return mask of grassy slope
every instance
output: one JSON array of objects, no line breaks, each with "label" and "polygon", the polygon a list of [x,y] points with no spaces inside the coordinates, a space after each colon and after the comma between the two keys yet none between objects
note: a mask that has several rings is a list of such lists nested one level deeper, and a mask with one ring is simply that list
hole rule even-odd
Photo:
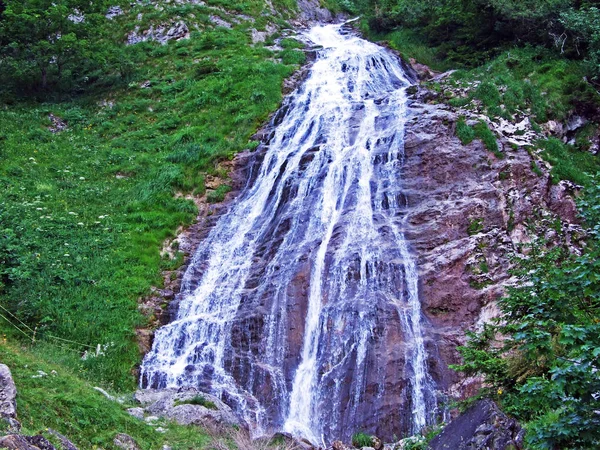
[{"label": "grassy slope", "polygon": [[[104,395],[93,389],[92,385],[82,380],[63,365],[48,362],[35,351],[5,343],[0,346],[0,360],[10,366],[18,391],[17,399],[19,418],[23,426],[23,433],[34,434],[41,433],[57,443],[46,431],[48,427],[67,436],[81,449],[101,448],[108,449],[116,449],[113,443],[115,435],[120,432],[130,434],[143,449],[157,449],[164,445],[168,445],[175,449],[204,448],[212,439],[205,431],[197,427],[185,427],[163,422],[151,426],[129,415],[125,410],[128,405],[109,400]],[[167,431],[163,433],[155,430],[159,424]],[[46,374],[40,377],[40,370]]]},{"label": "grassy slope", "polygon": [[[135,67],[127,85],[105,86],[75,100],[39,104],[17,103],[0,107],[0,262],[9,268],[7,276],[0,280],[1,329],[9,343],[0,347],[0,360],[13,368],[19,391],[19,416],[29,432],[52,426],[86,448],[96,444],[108,449],[115,431],[130,432],[146,448],[156,448],[159,443],[181,439],[189,446],[199,447],[207,438],[197,431],[180,429],[165,437],[126,415],[123,409],[89,389],[88,381],[114,391],[131,391],[136,385],[131,369],[140,361],[134,330],[146,322],[137,309],[137,299],[161,283],[160,270],[180,263],[180,258],[170,260],[159,253],[163,241],[196,216],[193,202],[175,197],[176,192],[203,194],[205,174],[227,175],[219,172],[218,162],[232,157],[237,152],[254,145],[248,139],[280,104],[282,81],[305,59],[290,40],[284,41],[284,51],[268,50],[263,44],[251,45],[251,28],[264,29],[269,22],[285,26],[284,18],[296,3],[289,0],[274,1],[276,14],[261,0],[232,1],[212,0],[206,6],[162,4],[162,10],[142,5],[106,25],[108,33],[122,43],[128,31],[181,18],[192,31],[191,38],[163,46],[152,41],[124,48],[124,55]],[[51,113],[68,121],[68,130],[53,134],[49,130]],[[215,27],[208,18],[213,14],[231,22],[233,28]],[[30,376],[38,369],[48,373],[55,369],[59,376],[34,379]],[[35,332],[37,345],[18,348],[17,339],[28,341]],[[80,358],[87,349],[92,357]],[[256,18],[254,22],[245,21],[244,16]],[[183,435],[197,435],[191,441]],[[141,23],[135,17],[142,12]]]}]

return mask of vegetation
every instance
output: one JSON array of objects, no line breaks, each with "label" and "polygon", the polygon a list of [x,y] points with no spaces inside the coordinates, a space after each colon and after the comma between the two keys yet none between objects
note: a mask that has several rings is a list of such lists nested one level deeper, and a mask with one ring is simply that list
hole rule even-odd
[{"label": "vegetation", "polygon": [[198,395],[188,400],[184,400],[178,401],[175,402],[175,406],[183,404],[187,404],[203,406],[209,409],[214,409],[212,410],[218,409],[214,402],[208,400],[202,396]]},{"label": "vegetation", "polygon": [[[212,439],[206,431],[194,426],[180,426],[170,422],[159,421],[150,425],[128,414],[125,409],[132,406],[125,396],[123,404],[110,400],[62,364],[48,363],[38,356],[47,352],[45,348],[24,348],[5,342],[0,345],[0,361],[10,366],[18,391],[18,407],[19,419],[22,424],[24,433],[33,434],[43,433],[47,438],[52,439],[47,433],[48,428],[56,430],[65,435],[79,447],[87,449],[94,448],[117,449],[113,442],[115,435],[120,432],[130,434],[142,448],[160,448],[164,445],[169,445],[174,449],[207,448]],[[158,426],[166,432],[157,431]]]},{"label": "vegetation", "polygon": [[528,258],[519,259],[515,273],[521,281],[517,287],[509,288],[508,295],[499,303],[504,314],[502,320],[488,326],[480,333],[471,335],[468,345],[461,349],[465,363],[457,368],[469,375],[483,374],[488,385],[482,393],[497,400],[507,412],[511,413],[524,423],[527,429],[528,448],[537,449],[578,448],[597,448],[600,443],[600,418],[597,412],[600,407],[600,380],[597,375],[600,365],[600,216],[600,190],[597,179],[592,179],[584,199],[580,202],[589,235],[588,247],[582,255],[571,254],[566,244],[550,248],[542,241],[533,244]]},{"label": "vegetation", "polygon": [[[0,17],[0,35],[3,43],[0,61],[0,97],[6,104],[0,111],[0,300],[2,327],[11,340],[18,337],[36,344],[38,358],[57,361],[79,376],[116,390],[131,390],[135,385],[134,368],[140,358],[135,338],[135,327],[145,326],[148,320],[139,314],[137,300],[148,293],[152,285],[161,287],[160,270],[181,263],[180,254],[172,260],[159,254],[163,242],[196,216],[196,206],[181,194],[207,194],[209,201],[221,201],[230,188],[225,183],[215,191],[205,191],[204,175],[224,176],[218,164],[245,148],[253,148],[250,137],[280,103],[282,80],[293,72],[304,55],[290,39],[281,51],[268,50],[262,43],[251,45],[250,27],[262,29],[270,22],[282,24],[291,1],[273,2],[280,12],[275,16],[261,0],[240,3],[216,1],[204,5],[166,5],[160,12],[151,5],[138,5],[111,20],[104,17],[106,3],[68,1],[5,1]],[[190,38],[161,44],[151,41],[125,46],[125,36],[135,28],[168,23],[176,16],[186,21],[192,31],[197,23],[203,32],[191,31]],[[256,17],[255,23],[239,21],[230,28],[213,26],[209,15],[222,12],[212,6]],[[23,25],[41,17],[48,28],[28,34]],[[104,56],[114,50],[118,53],[113,64]],[[86,17],[83,23],[68,18],[71,13]],[[73,41],[65,48],[67,36]]]},{"label": "vegetation", "polygon": [[352,445],[359,448],[366,447],[370,447],[373,443],[373,441],[372,436],[366,433],[362,432],[358,432],[352,436]]}]

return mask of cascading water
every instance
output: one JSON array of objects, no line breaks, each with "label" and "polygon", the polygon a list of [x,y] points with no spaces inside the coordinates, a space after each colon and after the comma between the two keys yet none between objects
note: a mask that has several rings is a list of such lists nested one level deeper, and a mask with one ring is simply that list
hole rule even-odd
[{"label": "cascading water", "polygon": [[406,111],[406,88],[411,84],[397,57],[386,50],[346,32],[343,25],[316,26],[305,35],[322,48],[306,82],[290,97],[276,119],[274,136],[260,150],[262,162],[252,181],[201,244],[184,278],[176,320],[157,331],[152,349],[143,362],[141,383],[143,387],[197,386],[223,398],[245,418],[256,435],[281,429],[318,443],[336,438],[347,439],[359,429],[399,435],[417,431],[435,420],[436,400],[435,385],[429,373],[424,321],[420,308],[417,267],[404,235],[407,200],[402,191],[403,140]]}]

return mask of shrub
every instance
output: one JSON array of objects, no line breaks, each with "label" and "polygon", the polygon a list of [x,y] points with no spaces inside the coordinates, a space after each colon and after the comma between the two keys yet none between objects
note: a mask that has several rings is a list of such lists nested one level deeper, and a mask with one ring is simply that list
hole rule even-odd
[{"label": "shrub", "polygon": [[373,443],[373,441],[372,436],[366,433],[362,432],[358,432],[352,436],[352,444],[356,447],[370,447]]}]

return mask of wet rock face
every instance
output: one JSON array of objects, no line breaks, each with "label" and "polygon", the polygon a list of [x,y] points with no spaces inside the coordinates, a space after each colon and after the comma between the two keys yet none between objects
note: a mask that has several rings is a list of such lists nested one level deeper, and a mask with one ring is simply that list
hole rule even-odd
[{"label": "wet rock face", "polygon": [[446,426],[442,432],[431,441],[428,448],[433,450],[514,450],[522,448],[524,432],[515,420],[508,417],[498,409],[494,402],[490,400],[481,400]]},{"label": "wet rock face", "polygon": [[[552,186],[546,169],[540,177],[532,171],[532,158],[524,148],[513,149],[508,139],[501,136],[497,144],[506,157],[499,160],[477,140],[466,146],[462,146],[454,131],[457,120],[466,111],[457,111],[447,106],[421,103],[432,95],[428,91],[421,89],[413,95],[410,118],[406,127],[405,149],[406,157],[403,178],[408,200],[408,223],[407,236],[418,258],[421,299],[424,313],[429,320],[430,352],[438,352],[442,362],[430,360],[430,369],[442,387],[447,388],[460,381],[457,373],[447,369],[447,365],[460,362],[456,346],[465,343],[464,330],[473,329],[498,314],[495,302],[503,293],[504,285],[508,282],[509,254],[520,251],[520,245],[547,231],[543,224],[559,218],[567,231],[577,230],[575,205],[570,195],[573,190],[567,183]],[[461,397],[473,389],[457,385],[454,394]],[[529,220],[536,221],[542,225],[532,229]]]}]

